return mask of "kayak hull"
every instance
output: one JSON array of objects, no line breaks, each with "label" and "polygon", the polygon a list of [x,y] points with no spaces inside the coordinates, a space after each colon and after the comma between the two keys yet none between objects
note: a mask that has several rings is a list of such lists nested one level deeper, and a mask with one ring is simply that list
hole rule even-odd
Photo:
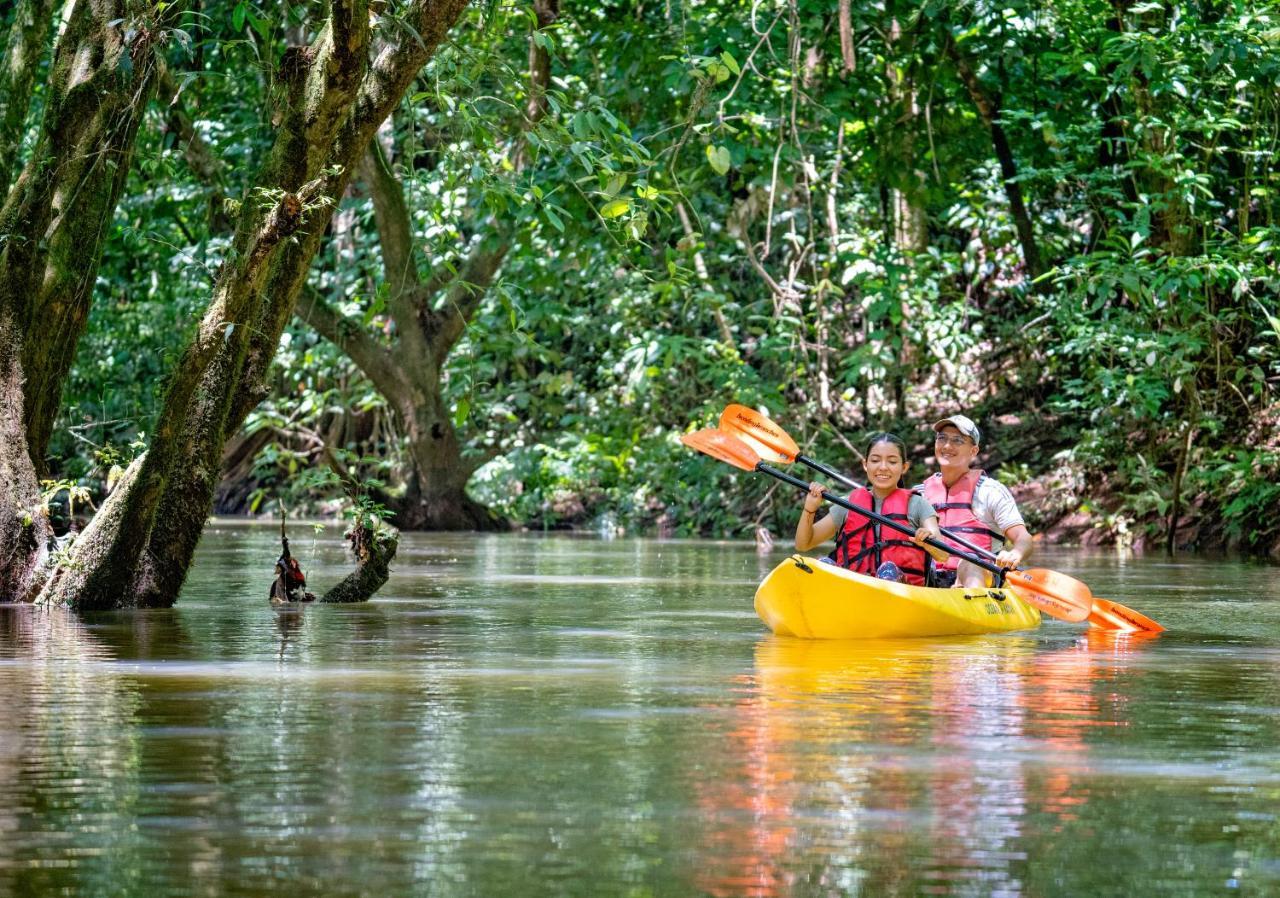
[{"label": "kayak hull", "polygon": [[755,611],[774,634],[812,639],[884,638],[983,634],[1031,629],[1040,625],[1041,613],[1006,589],[927,588],[871,578],[812,558],[795,556],[779,564],[759,585],[755,599]]}]

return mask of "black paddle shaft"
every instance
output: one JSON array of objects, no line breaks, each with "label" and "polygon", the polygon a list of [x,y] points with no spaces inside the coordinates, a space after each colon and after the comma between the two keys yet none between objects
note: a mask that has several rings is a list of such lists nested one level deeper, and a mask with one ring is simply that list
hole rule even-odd
[{"label": "black paddle shaft", "polygon": [[847,476],[803,454],[797,454],[795,458],[798,461],[814,470],[826,475],[836,481],[850,488],[859,488],[859,484]]},{"label": "black paddle shaft", "polygon": [[[915,531],[892,519],[873,511],[858,506],[841,497],[824,490],[822,496],[824,500],[875,521],[906,535],[914,537]],[[957,551],[952,547],[932,538],[926,538],[926,543],[974,564],[998,575],[1005,572],[1000,567],[976,556]],[[799,489],[807,491],[811,485],[802,479],[786,473],[763,462],[756,464],[756,470],[770,475]]]},{"label": "black paddle shaft", "polygon": [[[837,471],[803,454],[796,454],[796,460],[816,471],[825,475],[851,488],[857,488],[861,485]],[[976,545],[953,532],[945,529],[939,531],[949,540],[989,559],[993,559],[997,557],[995,553]]]}]

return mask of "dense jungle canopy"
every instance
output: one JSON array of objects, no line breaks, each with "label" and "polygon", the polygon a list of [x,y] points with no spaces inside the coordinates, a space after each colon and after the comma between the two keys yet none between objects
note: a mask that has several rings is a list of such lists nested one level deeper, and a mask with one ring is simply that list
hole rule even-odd
[{"label": "dense jungle canopy", "polygon": [[1280,12],[1271,0],[1178,3],[1089,0],[998,4],[829,1],[466,4],[464,0],[338,0],[274,3],[239,0],[18,0],[1,13],[0,130],[0,597],[99,607],[172,604],[210,512],[337,511],[414,530],[581,526],[678,535],[789,531],[799,497],[682,450],[675,438],[735,401],[769,410],[814,455],[853,469],[863,433],[886,428],[907,437],[923,475],[932,417],[963,409],[987,428],[986,467],[1018,489],[1035,530],[1059,526],[1096,539],[1276,552],[1280,539],[1280,276],[1277,271],[1280,111]]}]

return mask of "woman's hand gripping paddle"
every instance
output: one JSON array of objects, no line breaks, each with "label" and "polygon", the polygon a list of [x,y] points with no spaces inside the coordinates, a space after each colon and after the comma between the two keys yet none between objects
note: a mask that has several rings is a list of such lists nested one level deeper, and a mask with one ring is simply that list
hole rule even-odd
[{"label": "woman's hand gripping paddle", "polygon": [[[1006,576],[1023,600],[1054,617],[1072,622],[1083,622],[1090,614],[1091,595],[1087,586],[1065,575],[1045,570],[1033,569],[1028,571],[1005,571]],[[772,467],[764,462],[756,450],[734,435],[715,428],[711,428],[683,435],[680,442],[698,451],[746,471],[764,473],[802,490],[808,491],[809,483]],[[915,531],[892,519],[856,505],[837,495],[824,491],[822,495],[825,500],[909,536],[915,536]],[[927,539],[928,544],[943,549],[993,573],[999,573],[1001,569],[987,560],[961,552],[937,540]]]},{"label": "woman's hand gripping paddle", "polygon": [[[729,404],[720,416],[720,429],[739,438],[755,449],[759,455],[771,462],[787,464],[799,462],[851,488],[856,488],[859,484],[846,476],[800,453],[798,445],[787,432],[771,419],[748,407],[738,404]],[[1091,626],[1104,629],[1126,631],[1162,632],[1165,628],[1150,618],[1122,604],[1099,598],[1092,598],[1087,619]],[[989,559],[994,559],[997,555],[943,528],[940,532],[950,541]]]}]

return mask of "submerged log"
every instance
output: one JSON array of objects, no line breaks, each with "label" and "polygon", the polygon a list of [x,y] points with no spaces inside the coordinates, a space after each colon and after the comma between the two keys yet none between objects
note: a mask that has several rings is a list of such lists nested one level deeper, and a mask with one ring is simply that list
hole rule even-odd
[{"label": "submerged log", "polygon": [[319,600],[323,603],[355,603],[367,601],[389,579],[389,566],[398,548],[399,532],[393,528],[381,525],[367,526],[357,524],[346,534],[357,562],[356,570],[331,589]]},{"label": "submerged log", "polygon": [[289,577],[277,568],[277,575],[271,586],[269,594],[269,600],[272,605],[307,603],[315,601],[316,595],[299,587],[292,588],[288,585]]}]

